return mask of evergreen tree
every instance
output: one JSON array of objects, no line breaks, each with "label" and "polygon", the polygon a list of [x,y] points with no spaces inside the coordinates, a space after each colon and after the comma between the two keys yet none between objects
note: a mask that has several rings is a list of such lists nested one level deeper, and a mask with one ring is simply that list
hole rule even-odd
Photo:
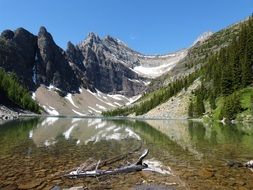
[{"label": "evergreen tree", "polygon": [[251,110],[253,114],[253,92],[251,95]]},{"label": "evergreen tree", "polygon": [[7,97],[10,101],[24,109],[27,109],[34,112],[39,113],[39,109],[40,109],[37,103],[33,100],[29,94],[28,90],[25,88],[19,83],[17,78],[16,75],[12,74],[7,74],[4,70],[0,68],[0,93],[2,93],[4,97]]},{"label": "evergreen tree", "polygon": [[220,118],[226,117],[224,118],[231,120],[235,119],[237,114],[241,111],[240,100],[240,96],[239,98],[238,94],[235,93],[231,95],[226,97],[224,100],[224,105],[223,105]]},{"label": "evergreen tree", "polygon": [[201,96],[201,95],[198,94],[196,98],[196,102],[195,111],[197,117],[199,117],[203,115],[204,112],[205,114],[205,109],[203,100]]},{"label": "evergreen tree", "polygon": [[193,116],[193,111],[194,107],[193,109],[193,103],[191,99],[188,109],[188,115],[191,119]]},{"label": "evergreen tree", "polygon": [[216,109],[215,99],[216,99],[213,92],[211,92],[209,100],[210,106],[212,110]]}]

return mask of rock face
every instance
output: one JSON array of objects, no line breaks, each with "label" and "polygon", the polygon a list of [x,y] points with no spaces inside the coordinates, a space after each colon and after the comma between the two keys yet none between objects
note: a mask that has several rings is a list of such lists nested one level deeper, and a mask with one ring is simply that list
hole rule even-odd
[{"label": "rock face", "polygon": [[83,73],[89,81],[91,81],[95,88],[105,93],[118,93],[129,96],[133,96],[138,94],[145,89],[145,83],[143,82],[144,78],[141,77],[135,72],[132,69],[134,65],[138,60],[137,53],[131,50],[126,46],[124,44],[109,36],[108,36],[103,39],[91,32],[83,42],[76,46],[70,43],[68,45],[67,53],[69,61],[75,64]]},{"label": "rock face", "polygon": [[90,33],[84,41],[77,45],[69,43],[66,51],[57,46],[53,39],[52,35],[47,31],[45,27],[41,27],[37,36],[34,35],[22,28],[20,28],[14,31],[8,30],[3,31],[0,37],[0,66],[9,72],[14,72],[20,80],[29,90],[34,91],[42,85],[48,86],[52,85],[57,88],[67,93],[72,93],[77,92],[80,87],[86,88],[94,92],[97,90],[103,93],[110,94],[121,94],[130,97],[140,94],[145,91],[147,82],[153,78],[162,74],[172,67],[185,55],[183,54],[169,54],[165,56],[145,56],[131,49],[121,41],[110,36],[107,36],[102,39],[94,33]]},{"label": "rock face", "polygon": [[10,72],[15,72],[17,76],[21,79],[20,81],[22,82],[31,89],[35,87],[35,85],[33,82],[32,77],[34,62],[34,58],[36,53],[37,47],[37,37],[26,30],[22,28],[19,28],[13,32],[9,30],[5,30],[1,35],[0,40],[1,38],[0,45],[0,66],[4,68],[7,72],[12,71]]},{"label": "rock face", "polygon": [[56,45],[50,33],[47,32],[46,28],[41,27],[38,35],[38,39],[37,43],[38,45],[38,49],[37,54],[35,58],[35,69],[36,75],[35,77],[36,83],[41,84],[49,85],[51,84],[58,88],[68,91],[77,90],[80,84],[68,62],[65,52],[60,48]]},{"label": "rock face", "polygon": [[137,53],[130,49],[123,43],[109,36],[103,39],[92,33],[83,42],[76,46],[69,42],[66,52],[57,46],[52,37],[45,27],[41,27],[37,36],[34,35],[22,28],[17,29],[16,31],[6,30],[2,32],[0,39],[0,66],[7,71],[16,73],[21,82],[31,90],[34,90],[42,84],[47,86],[52,85],[64,91],[69,92],[78,91],[79,87],[88,88],[93,91],[97,89],[102,92],[114,94],[116,93],[131,96],[137,95],[145,89],[144,78],[140,76],[132,70],[135,64],[138,64],[138,58]]}]

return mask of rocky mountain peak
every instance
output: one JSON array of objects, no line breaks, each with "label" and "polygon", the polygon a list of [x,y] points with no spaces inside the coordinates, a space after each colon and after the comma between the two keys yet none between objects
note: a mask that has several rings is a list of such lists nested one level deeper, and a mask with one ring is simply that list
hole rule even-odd
[{"label": "rocky mountain peak", "polygon": [[4,56],[6,58],[4,59],[0,59],[0,66],[4,68],[6,71],[15,72],[16,74],[19,78],[21,82],[31,89],[34,87],[34,83],[33,83],[31,75],[32,75],[32,70],[34,62],[34,58],[36,53],[37,43],[36,44],[37,38],[37,37],[29,32],[23,28],[18,28],[18,29],[14,31],[8,30],[3,31],[1,35],[2,38],[6,40],[8,51],[3,51],[0,56]]},{"label": "rocky mountain peak", "polygon": [[14,32],[12,30],[6,29],[8,30],[4,30],[1,34],[1,37],[7,40],[13,39],[14,35]]},{"label": "rocky mountain peak", "polygon": [[113,45],[118,45],[118,39],[111,37],[113,36],[107,35],[104,39],[104,41],[111,43],[115,44]]},{"label": "rocky mountain peak", "polygon": [[83,64],[84,57],[81,51],[78,46],[76,46],[71,42],[70,41],[67,43],[67,47],[66,54],[68,58],[68,59],[70,62],[79,66],[82,66]]},{"label": "rocky mountain peak", "polygon": [[48,33],[46,28],[43,26],[41,26],[39,30],[39,34],[41,35],[47,33]]},{"label": "rocky mountain peak", "polygon": [[56,46],[56,45],[51,34],[50,34],[44,26],[41,26],[38,34],[38,46]]},{"label": "rocky mountain peak", "polygon": [[92,43],[99,43],[101,41],[100,37],[96,34],[92,32],[90,33],[89,33],[87,38],[88,39],[84,40]]},{"label": "rocky mountain peak", "polygon": [[70,91],[75,89],[78,87],[79,83],[73,71],[68,63],[68,60],[65,51],[55,44],[54,40],[50,33],[46,30],[46,28],[42,26],[39,31],[38,36],[37,44],[38,46],[37,57],[38,55],[38,60],[36,64],[36,72],[37,74],[36,79],[38,84],[42,84],[49,85],[51,84],[61,89],[66,91]]}]

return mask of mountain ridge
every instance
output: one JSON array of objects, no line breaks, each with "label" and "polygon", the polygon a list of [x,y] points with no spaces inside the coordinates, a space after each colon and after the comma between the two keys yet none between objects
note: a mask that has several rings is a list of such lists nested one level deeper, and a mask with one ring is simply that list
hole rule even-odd
[{"label": "mountain ridge", "polygon": [[[98,35],[91,33],[82,41],[75,45],[69,42],[66,50],[64,50],[57,45],[52,36],[45,27],[41,27],[37,36],[22,28],[18,28],[16,31],[6,30],[1,33],[0,40],[2,49],[0,51],[0,67],[4,68],[7,72],[14,72],[17,76],[22,84],[33,92],[33,98],[46,110],[51,110],[49,113],[70,114],[69,110],[65,112],[57,111],[57,105],[54,104],[55,112],[50,108],[49,101],[41,97],[43,94],[49,97],[52,92],[59,93],[54,99],[67,105],[68,103],[71,111],[74,104],[71,102],[62,101],[62,98],[78,95],[82,91],[96,93],[105,95],[108,94],[123,95],[124,97],[112,99],[107,97],[110,101],[105,103],[102,99],[93,94],[94,98],[102,100],[100,105],[97,105],[95,99],[92,105],[86,106],[90,103],[84,103],[86,108],[73,111],[72,114],[80,113],[90,113],[92,108],[92,114],[101,112],[105,109],[109,109],[131,102],[131,97],[144,93],[148,85],[153,77],[136,71],[136,67],[144,66],[150,69],[166,65],[171,62],[173,56],[177,58],[177,54],[171,54],[164,56],[146,56],[130,48],[123,42],[108,35],[101,39]],[[163,74],[167,70],[162,70],[158,75]],[[83,97],[79,97],[79,101],[84,102]],[[36,96],[37,91],[40,95]]]},{"label": "mountain ridge", "polygon": [[[3,31],[0,38],[3,42],[9,46],[10,55],[0,51],[0,54],[9,64],[0,63],[0,67],[2,67],[8,72],[12,72],[16,73],[20,80],[29,90],[33,92],[33,97],[43,108],[51,113],[65,114],[69,115],[79,113],[79,115],[94,114],[123,105],[132,102],[132,97],[135,101],[139,95],[146,92],[151,81],[164,75],[174,69],[180,63],[187,59],[192,47],[187,48],[171,53],[160,55],[145,55],[130,48],[122,41],[109,35],[102,38],[94,33],[89,33],[87,37],[79,43],[75,44],[68,42],[66,50],[64,50],[57,45],[52,36],[45,27],[41,27],[37,36],[21,28],[14,31],[7,30]],[[51,97],[55,97],[55,102],[59,102],[69,108],[67,111],[63,106],[59,106],[48,100],[41,96]],[[205,42],[211,35],[210,33],[199,39],[194,46]],[[91,104],[84,99],[87,97],[94,99]],[[83,109],[76,105],[74,101],[78,101],[82,105]],[[19,41],[14,37],[20,33],[25,35],[21,35]],[[15,60],[20,60],[21,64],[17,68]],[[116,95],[112,98],[106,95]],[[14,59],[9,61],[12,54]],[[16,49],[21,49],[19,53]],[[28,61],[29,66],[25,66]],[[61,109],[66,110],[61,113]],[[19,57],[20,54],[25,56]],[[32,40],[24,40],[28,38]],[[53,106],[47,102],[54,104]],[[96,101],[100,102],[98,105]]]}]

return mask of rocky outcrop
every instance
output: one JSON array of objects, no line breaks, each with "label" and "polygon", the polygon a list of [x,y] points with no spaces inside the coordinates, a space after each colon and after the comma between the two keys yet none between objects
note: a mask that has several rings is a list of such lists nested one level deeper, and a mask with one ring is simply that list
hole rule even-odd
[{"label": "rocky outcrop", "polygon": [[84,64],[83,60],[84,62],[84,56],[78,46],[76,46],[70,42],[68,42],[67,47],[66,54],[68,58],[68,60],[72,63],[76,64],[79,67],[85,70]]},{"label": "rocky outcrop", "polygon": [[[140,77],[137,73],[132,70],[133,64],[137,61],[136,52],[132,51],[126,46],[124,44],[109,36],[108,36],[103,39],[93,33],[90,33],[85,41],[84,41],[77,46],[73,46],[73,45],[69,43],[67,53],[70,62],[72,62],[80,68],[89,81],[91,81],[95,88],[105,93],[118,93],[129,96],[134,96],[145,90],[145,83],[143,82],[144,78]],[[134,62],[133,58],[135,57],[135,62]]]},{"label": "rocky outcrop", "polygon": [[35,85],[32,78],[33,73],[34,59],[36,53],[37,47],[37,37],[26,30],[22,28],[19,28],[13,32],[9,30],[7,30],[3,31],[0,38],[1,38],[0,45],[0,66],[4,68],[6,71],[10,72],[14,72],[19,77],[21,82],[31,89],[32,89],[36,86]]},{"label": "rocky outcrop", "polygon": [[69,64],[65,52],[61,48],[56,45],[50,33],[47,32],[46,28],[41,27],[38,36],[38,46],[37,59],[35,60],[36,74],[36,84],[42,84],[49,85],[51,84],[60,89],[67,91],[77,90],[80,85],[80,83]]},{"label": "rocky outcrop", "polygon": [[[94,33],[90,33],[84,41],[77,45],[69,42],[66,52],[55,43],[51,34],[47,31],[45,27],[41,27],[37,36],[30,33],[21,27],[15,31],[7,30],[3,31],[0,38],[0,66],[9,71],[16,73],[21,82],[30,90],[34,91],[42,84],[46,86],[52,85],[65,92],[77,92],[80,87],[87,88],[94,92],[98,90],[104,93],[113,94],[121,94],[130,97],[140,94],[145,91],[147,82],[151,80],[149,76],[152,67],[156,67],[157,72],[155,76],[166,71],[164,65],[171,67],[177,62],[177,54],[165,56],[145,56],[131,49],[125,44],[119,40],[109,36],[102,39]],[[149,73],[145,73],[147,69]],[[141,71],[144,70],[144,75]]]}]

